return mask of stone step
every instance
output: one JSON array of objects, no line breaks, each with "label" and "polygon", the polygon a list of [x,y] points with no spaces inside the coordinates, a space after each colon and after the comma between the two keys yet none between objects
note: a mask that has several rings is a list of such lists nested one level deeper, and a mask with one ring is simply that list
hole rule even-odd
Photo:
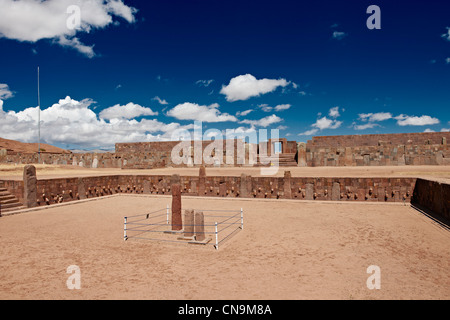
[{"label": "stone step", "polygon": [[23,206],[20,202],[15,202],[13,203],[1,204],[1,209],[2,211],[10,208],[14,208],[18,207]]},{"label": "stone step", "polygon": [[5,213],[10,213],[10,212],[26,209],[28,208],[24,206],[23,205],[9,208],[4,208],[2,204],[1,212],[2,214]]},{"label": "stone step", "polygon": [[1,192],[0,195],[0,200],[7,199],[8,199],[12,197],[14,198],[15,197],[8,192]]},{"label": "stone step", "polygon": [[13,203],[18,203],[18,201],[13,195],[12,198],[6,199],[0,199],[0,203],[1,205]]},{"label": "stone step", "polygon": [[0,192],[7,192],[8,190],[6,188],[2,187],[0,187]]}]

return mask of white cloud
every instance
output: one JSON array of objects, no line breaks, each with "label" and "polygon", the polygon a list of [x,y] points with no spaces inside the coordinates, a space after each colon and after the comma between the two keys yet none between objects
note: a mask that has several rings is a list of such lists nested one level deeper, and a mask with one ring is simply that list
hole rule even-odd
[{"label": "white cloud", "polygon": [[448,41],[450,41],[450,27],[447,27],[447,33],[442,34],[441,37],[442,37]]},{"label": "white cloud", "polygon": [[441,132],[450,132],[450,128],[443,128],[442,127]]},{"label": "white cloud", "polygon": [[378,113],[374,113],[360,114],[358,115],[360,120],[365,121],[374,122],[378,121],[382,121],[387,120],[392,118],[392,114],[388,112],[380,112]]},{"label": "white cloud", "polygon": [[242,120],[240,123],[250,124],[251,126],[260,127],[267,127],[273,124],[278,123],[282,121],[282,119],[274,114],[273,115],[265,117],[259,120]]},{"label": "white cloud", "polygon": [[246,74],[235,77],[231,79],[228,85],[222,87],[220,93],[225,95],[227,101],[231,102],[241,100],[246,100],[252,97],[256,97],[267,93],[275,91],[279,87],[285,87],[291,83],[284,79],[266,79],[266,78],[258,80],[252,74]]},{"label": "white cloud", "polygon": [[[173,132],[179,129],[192,129],[192,125],[182,126],[178,123],[165,124],[154,119],[143,119],[139,121],[132,119],[112,119],[108,122],[104,119],[97,117],[96,113],[89,108],[94,102],[90,98],[79,101],[66,97],[48,108],[41,111],[41,136],[42,142],[59,145],[77,145],[81,148],[102,147],[110,147],[119,142],[155,141],[170,140]],[[19,112],[10,111],[6,112],[2,110],[0,102],[0,136],[7,139],[19,140],[25,142],[37,142],[37,129],[38,107],[31,107]]]},{"label": "white cloud", "polygon": [[280,104],[282,105],[278,105],[275,107],[275,111],[280,111],[287,110],[292,106],[289,104]]},{"label": "white cloud", "polygon": [[259,107],[262,111],[267,112],[271,112],[273,109],[273,107],[272,107],[267,104],[260,104],[259,106],[258,104],[258,109]]},{"label": "white cloud", "polygon": [[363,130],[372,128],[380,126],[379,124],[371,122],[368,122],[368,123],[360,125],[354,125],[354,129],[357,130]]},{"label": "white cloud", "polygon": [[[79,38],[74,36],[78,33],[88,33],[95,29],[101,29],[113,23],[113,17],[117,17],[125,19],[128,23],[134,23],[135,17],[136,9],[125,5],[122,0],[48,0],[44,1],[32,0],[0,0],[0,36],[13,40],[31,42],[33,43],[43,39],[51,39],[62,46],[73,48],[90,58],[94,56],[93,45],[90,46],[80,43]],[[80,7],[80,15],[79,26],[75,28],[68,27],[68,21],[74,21],[74,12],[70,11],[68,12],[68,8],[74,5]]]},{"label": "white cloud", "polygon": [[336,40],[341,40],[347,36],[347,33],[338,31],[334,31],[332,35],[332,38]]},{"label": "white cloud", "polygon": [[160,104],[162,105],[166,105],[169,103],[164,99],[162,99],[158,96],[154,96],[156,97],[152,98],[152,100],[156,101]]},{"label": "white cloud", "polygon": [[336,129],[340,127],[342,123],[342,121],[340,121],[329,119],[327,117],[323,117],[319,119],[311,126],[320,130],[329,129]]},{"label": "white cloud", "polygon": [[207,87],[215,81],[212,79],[209,80],[200,80],[196,81],[196,84],[200,86]]},{"label": "white cloud", "polygon": [[247,109],[249,110],[241,111],[236,112],[236,116],[245,116],[254,111],[253,109]]},{"label": "white cloud", "polygon": [[195,120],[207,122],[224,122],[229,121],[236,122],[237,118],[233,116],[226,113],[222,113],[218,110],[219,106],[217,103],[212,104],[208,106],[200,105],[193,103],[185,102],[187,103],[180,104],[176,106],[172,109],[167,112],[168,116],[174,117],[180,120]]},{"label": "white cloud", "polygon": [[13,92],[8,88],[10,87],[6,84],[1,84],[0,82],[0,100],[5,100],[10,98],[14,96]]},{"label": "white cloud", "polygon": [[429,128],[428,128],[423,131],[427,133],[431,132],[435,132],[435,131]]},{"label": "white cloud", "polygon": [[427,115],[423,115],[419,117],[417,116],[410,116],[401,114],[401,115],[394,117],[396,118],[393,118],[397,120],[397,124],[401,126],[409,126],[407,125],[415,126],[419,126],[432,125],[440,123],[440,122],[437,118],[433,118]]},{"label": "white cloud", "polygon": [[306,131],[302,133],[297,134],[300,135],[313,135],[322,130],[329,129],[335,129],[339,128],[342,124],[343,123],[342,121],[338,121],[336,118],[340,116],[339,109],[339,107],[334,107],[329,110],[329,115],[335,119],[330,119],[325,116],[323,117],[320,116],[323,114],[319,112],[318,115],[320,118],[317,119],[315,123],[310,126],[314,129],[311,129]]},{"label": "white cloud", "polygon": [[315,134],[320,130],[318,129],[313,129],[306,131],[302,133],[300,133],[297,135],[303,136],[303,135],[307,136],[311,136]]},{"label": "white cloud", "polygon": [[450,57],[447,57],[445,60],[446,64],[450,64]]},{"label": "white cloud", "polygon": [[329,116],[335,118],[339,117],[340,115],[339,111],[339,107],[337,106],[335,107],[330,109],[329,112]]},{"label": "white cloud", "polygon": [[111,107],[105,109],[100,112],[99,116],[100,118],[109,120],[114,119],[133,119],[137,117],[144,116],[151,116],[158,115],[158,112],[153,112],[150,108],[144,107],[131,102],[123,106],[118,104]]},{"label": "white cloud", "polygon": [[93,58],[96,55],[93,49],[94,45],[90,46],[85,45],[80,42],[78,38],[74,37],[69,39],[63,36],[59,36],[61,37],[54,41],[63,47],[71,48],[76,50],[83,54],[89,58]]},{"label": "white cloud", "polygon": [[226,129],[224,135],[228,137],[226,138],[232,138],[234,134],[235,135],[243,135],[247,134],[256,133],[256,131],[255,127],[246,128],[241,126],[242,127],[240,127],[233,129]]}]

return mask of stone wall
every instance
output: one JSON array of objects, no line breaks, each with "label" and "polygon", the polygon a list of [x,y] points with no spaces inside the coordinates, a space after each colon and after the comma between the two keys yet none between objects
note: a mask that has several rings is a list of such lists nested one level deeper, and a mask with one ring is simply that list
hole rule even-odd
[{"label": "stone wall", "polygon": [[[113,153],[81,153],[57,154],[43,153],[41,156],[41,163],[59,165],[70,165],[79,166],[87,168],[121,168],[123,163],[127,158],[127,154]],[[38,154],[20,153],[7,155],[0,156],[0,163],[30,164],[38,164]]]},{"label": "stone wall", "polygon": [[446,132],[438,133],[383,134],[375,135],[315,137],[306,144],[305,160],[307,165],[312,167],[319,166],[387,166],[391,165],[395,166],[402,165],[450,165],[450,150],[447,145],[447,140],[450,139],[450,133]]},{"label": "stone wall", "polygon": [[[233,140],[233,155],[227,154],[226,143],[223,144],[223,154],[219,154],[212,147],[213,141],[191,142],[186,151],[180,151],[180,156],[186,157],[186,161],[175,163],[172,158],[172,152],[181,141],[129,143],[117,143],[115,153],[101,153],[41,154],[42,162],[46,164],[67,165],[81,166],[87,168],[126,168],[143,169],[167,167],[175,167],[198,166],[202,164],[206,166],[251,166],[270,165],[270,161],[260,155],[272,155],[274,142],[281,142],[283,154],[279,157],[279,164],[289,166],[295,165],[302,166],[376,166],[427,165],[450,165],[450,150],[446,142],[450,139],[450,132],[441,132],[437,133],[422,133],[336,136],[314,137],[305,144],[294,141],[288,141],[284,138],[272,139],[265,143],[253,144],[245,143],[241,140]],[[34,164],[38,163],[38,154],[9,154],[1,153],[0,158],[0,163]],[[204,163],[203,153],[216,157],[216,161],[209,163]],[[197,155],[194,147],[195,143],[201,143],[201,153]],[[238,151],[244,150],[239,158]]]},{"label": "stone wall", "polygon": [[434,213],[450,221],[450,184],[443,183],[435,181],[426,180],[422,179],[417,179],[416,184],[411,202],[412,203],[426,209],[430,210]]},{"label": "stone wall", "polygon": [[377,146],[378,144],[398,146],[396,145],[415,145],[438,144],[443,144],[443,137],[447,142],[450,138],[450,132],[429,132],[425,133],[411,133],[389,134],[350,135],[326,136],[317,136],[308,141],[308,146],[327,147],[348,147],[371,146]]},{"label": "stone wall", "polygon": [[[416,178],[336,178],[324,177],[314,178],[292,177],[287,170],[284,177],[254,177],[244,174],[240,176],[209,176],[131,175],[121,175],[75,178],[41,179],[37,181],[37,204],[42,206],[55,203],[71,201],[120,193],[171,195],[171,186],[175,182],[180,184],[181,191],[183,195],[216,197],[284,199],[309,200],[360,201],[395,202],[409,202],[415,186]],[[27,201],[24,197],[24,185],[22,181],[12,181],[4,180],[3,185],[23,203]]]}]

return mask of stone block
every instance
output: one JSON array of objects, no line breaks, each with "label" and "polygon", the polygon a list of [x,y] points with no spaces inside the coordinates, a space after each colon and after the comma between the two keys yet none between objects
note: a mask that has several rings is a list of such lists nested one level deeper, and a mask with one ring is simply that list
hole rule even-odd
[{"label": "stone block", "polygon": [[305,189],[305,200],[314,200],[314,185],[311,183],[307,183]]},{"label": "stone block", "polygon": [[340,187],[340,183],[336,182],[334,182],[332,187],[331,200],[334,201],[339,201],[340,199],[340,193],[341,195]]}]

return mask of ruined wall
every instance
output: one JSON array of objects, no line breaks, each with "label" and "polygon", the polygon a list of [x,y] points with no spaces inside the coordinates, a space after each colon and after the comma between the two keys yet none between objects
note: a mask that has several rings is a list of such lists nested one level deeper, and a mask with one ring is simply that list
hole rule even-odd
[{"label": "ruined wall", "polygon": [[450,139],[450,132],[428,132],[426,133],[411,133],[389,134],[379,134],[357,135],[322,136],[317,136],[308,141],[308,146],[335,147],[348,147],[371,146],[376,146],[381,142],[382,144],[397,145],[407,145],[405,144],[414,145],[437,144],[442,144],[445,137],[447,141]]},{"label": "ruined wall", "polygon": [[383,134],[377,135],[363,135],[315,137],[306,144],[305,160],[308,166],[386,166],[391,165],[395,166],[400,165],[450,165],[450,150],[447,145],[447,140],[450,139],[450,133],[446,132],[440,132],[438,133]]},{"label": "ruined wall", "polygon": [[426,209],[430,210],[436,214],[446,219],[450,219],[450,184],[443,183],[435,181],[426,180],[422,179],[417,179],[416,184],[411,202],[412,203]]},{"label": "ruined wall", "polygon": [[[284,177],[254,177],[244,174],[240,176],[203,176],[137,175],[121,175],[75,178],[42,179],[37,181],[37,205],[46,205],[121,193],[167,195],[171,195],[171,187],[175,178],[180,185],[182,194],[196,196],[281,199],[350,201],[409,202],[415,186],[416,178],[336,178],[324,177],[314,178],[292,177],[287,170]],[[2,181],[4,186],[23,203],[23,197],[24,189],[22,181]]]},{"label": "ruined wall", "polygon": [[[195,155],[194,140],[190,144],[187,154],[179,154],[189,158],[179,164],[172,161],[172,151],[181,141],[129,143],[117,143],[115,153],[87,153],[55,154],[43,153],[41,157],[43,163],[47,164],[80,166],[87,168],[119,168],[142,169],[169,167],[199,166],[201,161],[204,166],[251,166],[270,165],[270,161],[260,155],[271,155],[274,141],[282,142],[283,154],[279,155],[279,166],[370,166],[433,165],[450,165],[450,151],[446,141],[450,139],[450,132],[440,132],[436,133],[423,133],[337,136],[314,137],[305,144],[281,138],[258,144],[250,144],[238,139],[232,140],[233,155],[227,154],[226,143],[223,144],[223,154],[219,154],[210,146],[214,141],[201,141],[201,155]],[[21,153],[9,154],[2,152],[0,156],[0,163],[38,164],[38,155]],[[210,163],[204,163],[203,153],[217,157],[217,161]]]},{"label": "ruined wall", "polygon": [[[113,153],[80,153],[58,154],[43,153],[45,154],[41,154],[41,163],[59,165],[70,165],[79,166],[87,168],[121,168],[123,161],[126,161],[128,155]],[[38,154],[20,153],[7,155],[0,156],[0,162],[3,163],[28,164],[38,164]]]}]

